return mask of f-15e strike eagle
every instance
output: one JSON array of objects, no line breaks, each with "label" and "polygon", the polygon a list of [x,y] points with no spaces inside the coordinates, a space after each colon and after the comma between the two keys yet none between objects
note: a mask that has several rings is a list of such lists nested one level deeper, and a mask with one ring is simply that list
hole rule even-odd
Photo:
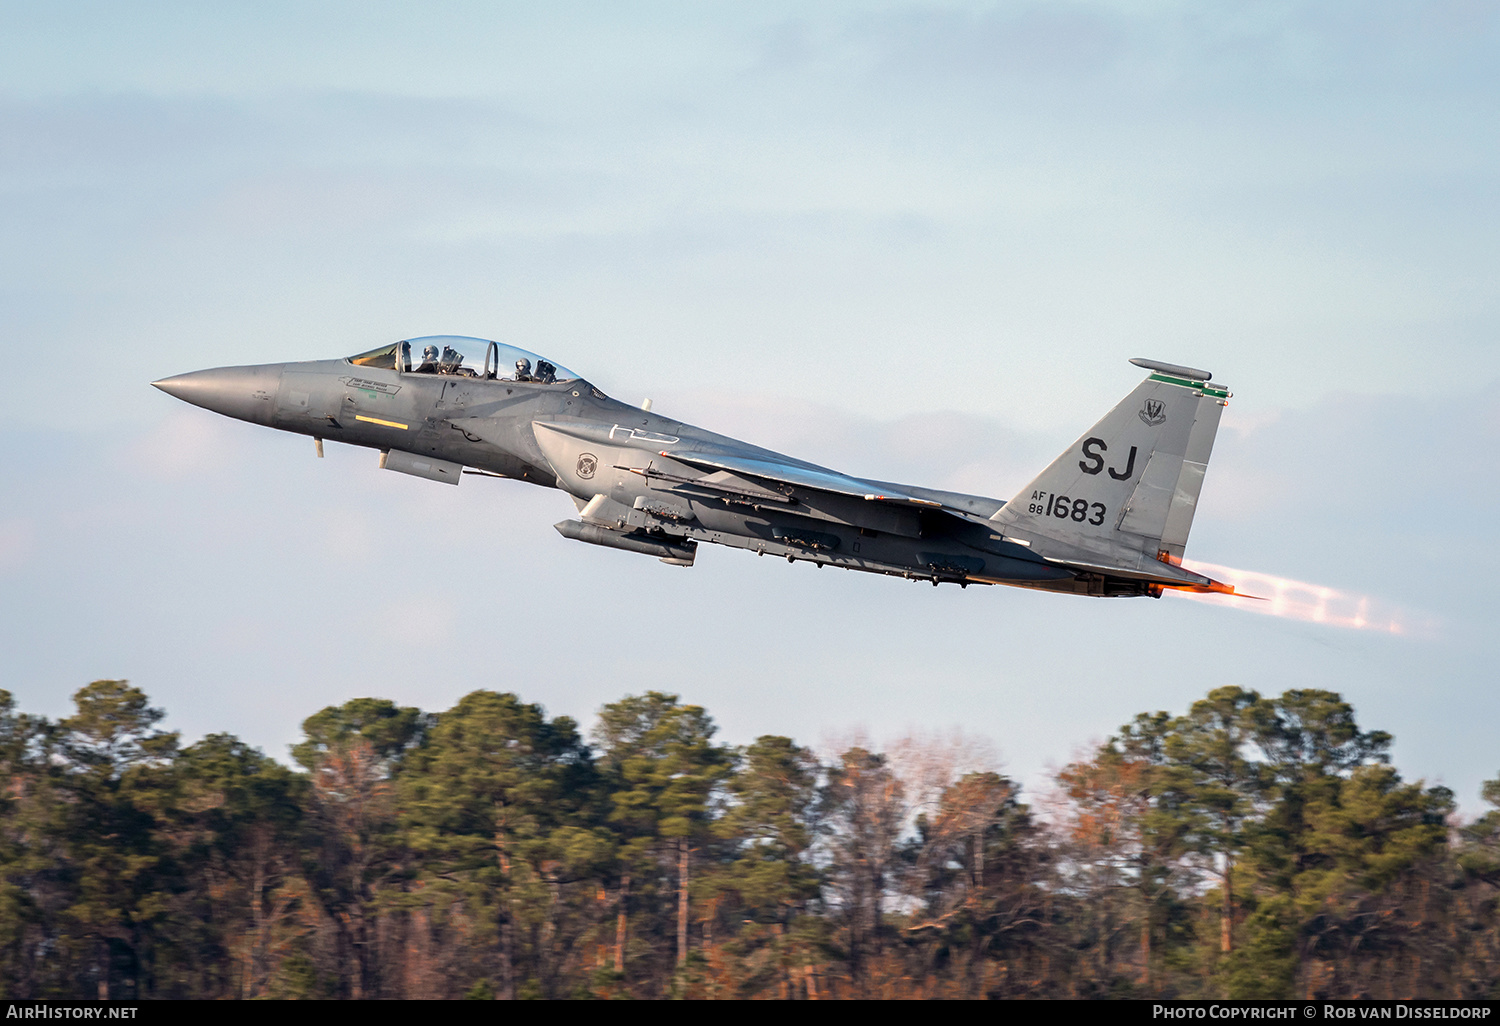
[{"label": "f-15e strike eagle", "polygon": [[1232,593],[1233,588],[1180,566],[1222,409],[1231,395],[1205,371],[1144,359],[1130,360],[1150,376],[1011,500],[857,478],[720,435],[617,401],[561,365],[502,343],[458,335],[402,340],[344,359],[221,368],[178,375],[152,383],[172,396],[226,416],[314,437],[320,456],[324,439],[380,450],[380,467],[457,486],[465,472],[559,488],[571,495],[579,515],[555,526],[565,538],[659,557],[669,564],[691,566],[699,543],[710,542],[775,556],[938,583],[1007,585],[1094,596],[1160,596],[1164,589]]}]

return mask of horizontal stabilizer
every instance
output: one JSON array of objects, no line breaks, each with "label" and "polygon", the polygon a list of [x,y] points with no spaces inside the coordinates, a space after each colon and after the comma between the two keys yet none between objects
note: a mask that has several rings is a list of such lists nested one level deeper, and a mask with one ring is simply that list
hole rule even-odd
[{"label": "horizontal stabilizer", "polygon": [[1231,586],[1164,561],[1158,562],[1138,568],[1123,567],[1055,557],[1044,557],[1046,562],[1074,570],[1114,577],[1140,581],[1183,590],[1229,594],[1236,594],[1235,589]]}]

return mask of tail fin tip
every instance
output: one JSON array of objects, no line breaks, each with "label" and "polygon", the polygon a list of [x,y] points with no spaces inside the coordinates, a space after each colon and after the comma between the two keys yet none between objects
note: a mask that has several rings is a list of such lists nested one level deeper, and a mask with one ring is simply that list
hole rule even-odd
[{"label": "tail fin tip", "polygon": [[1212,380],[1212,374],[1207,371],[1145,358],[1131,358],[1128,363],[1144,369],[1186,378],[1193,381],[1206,382]]}]

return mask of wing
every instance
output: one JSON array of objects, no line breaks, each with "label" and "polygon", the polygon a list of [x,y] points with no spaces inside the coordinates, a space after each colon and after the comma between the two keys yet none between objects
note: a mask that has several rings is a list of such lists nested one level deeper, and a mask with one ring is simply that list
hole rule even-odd
[{"label": "wing", "polygon": [[[783,512],[913,538],[923,537],[922,517],[947,514],[992,533],[996,528],[984,518],[1002,505],[999,501],[861,479],[764,450],[738,451],[731,446],[682,444],[679,437],[648,432],[622,425],[559,419],[532,422],[533,435],[564,488],[580,498],[600,489],[596,473],[611,470],[636,474],[651,480],[655,488],[685,496],[705,495],[749,507]],[[968,502],[972,508],[950,508],[948,499]],[[483,435],[488,428],[474,426],[473,433]]]},{"label": "wing", "polygon": [[887,486],[857,479],[824,469],[744,456],[674,451],[660,451],[662,457],[712,471],[723,471],[776,484],[852,497],[867,501],[940,509],[943,504],[894,490]]},{"label": "wing", "polygon": [[915,538],[921,536],[920,513],[939,510],[942,504],[819,467],[755,455],[719,452],[672,450],[656,449],[651,465],[633,471],[664,482],[669,488],[687,493],[702,490],[745,495],[764,508],[780,510],[802,516]]}]

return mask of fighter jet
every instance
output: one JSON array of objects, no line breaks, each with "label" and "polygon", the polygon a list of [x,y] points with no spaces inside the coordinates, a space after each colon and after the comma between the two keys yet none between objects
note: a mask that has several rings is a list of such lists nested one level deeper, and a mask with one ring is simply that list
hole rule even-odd
[{"label": "fighter jet", "polygon": [[1150,373],[1134,390],[1010,500],[854,477],[689,425],[614,399],[563,365],[502,343],[463,336],[432,336],[398,341],[343,359],[220,368],[186,373],[152,383],[167,394],[222,415],[315,438],[319,457],[326,439],[378,450],[380,468],[454,485],[467,475],[518,480],[568,493],[579,514],[554,526],[565,538],[657,557],[668,564],[692,566],[700,543],[715,543],[766,555],[941,584],[998,584],[1091,596],[1160,596],[1165,589],[1232,593],[1231,588],[1180,565],[1220,418],[1230,394],[1202,370],[1142,358],[1129,361]]}]

